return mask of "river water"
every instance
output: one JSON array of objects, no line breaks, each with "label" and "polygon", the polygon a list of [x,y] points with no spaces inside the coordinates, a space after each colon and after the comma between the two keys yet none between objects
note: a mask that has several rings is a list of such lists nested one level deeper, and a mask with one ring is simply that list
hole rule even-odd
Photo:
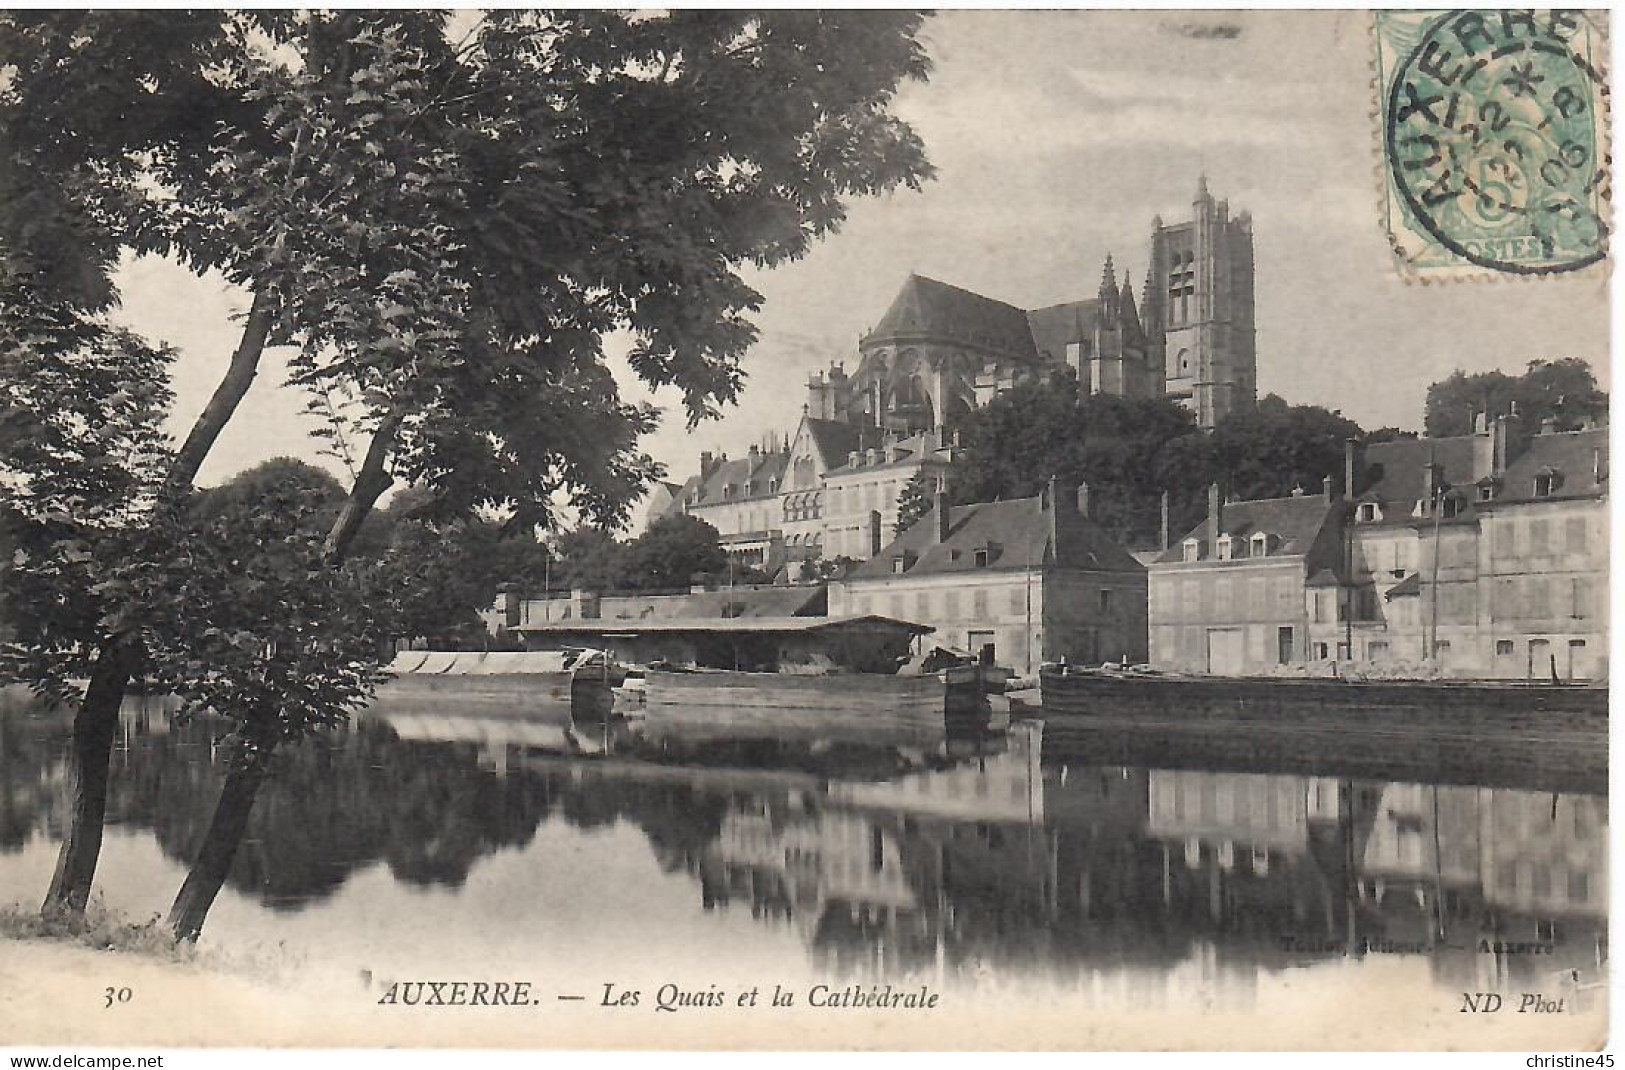
[{"label": "river water", "polygon": [[[718,976],[827,982],[1050,987],[1099,1004],[1197,1000],[1203,1007],[1250,1006],[1284,983],[1395,970],[1452,1010],[1466,991],[1543,992],[1580,1004],[1603,1000],[1607,888],[1607,797],[1480,771],[1398,780],[1352,774],[1332,757],[1117,738],[1092,737],[1033,722],[993,741],[868,743],[811,736],[792,742],[580,733],[447,716],[361,717],[350,729],[283,753],[204,933],[204,946],[281,957],[364,979],[524,976],[597,1002],[615,984],[709,984]],[[220,725],[171,723],[163,709],[132,704],[117,747],[98,890],[106,905],[139,920],[165,911],[206,828],[222,774],[213,746]],[[63,720],[0,708],[0,902],[34,906],[48,882],[66,812]]]}]

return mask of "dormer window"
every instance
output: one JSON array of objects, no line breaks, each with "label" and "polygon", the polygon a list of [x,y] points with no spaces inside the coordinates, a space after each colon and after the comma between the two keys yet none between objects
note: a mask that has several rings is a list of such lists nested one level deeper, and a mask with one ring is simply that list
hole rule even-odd
[{"label": "dormer window", "polygon": [[1477,500],[1481,502],[1490,502],[1494,500],[1495,494],[1495,485],[1491,482],[1482,482],[1477,489]]},{"label": "dormer window", "polygon": [[726,484],[723,489],[723,497],[725,500],[732,499],[734,496],[736,488],[734,484]]},{"label": "dormer window", "polygon": [[1363,502],[1358,506],[1357,519],[1361,522],[1375,522],[1381,518],[1381,512],[1378,503],[1372,502]]},{"label": "dormer window", "polygon": [[1452,519],[1456,517],[1460,514],[1462,507],[1462,500],[1454,495],[1447,495],[1442,499],[1443,513],[1443,519]]},{"label": "dormer window", "polygon": [[900,554],[892,557],[892,572],[895,574],[902,574],[906,572],[907,567],[907,563],[904,556]]},{"label": "dormer window", "polygon": [[986,548],[977,548],[973,554],[973,563],[976,568],[984,568],[988,566],[989,560],[989,550]]},{"label": "dormer window", "polygon": [[779,481],[776,479],[770,479],[768,485],[768,492],[771,494],[777,494],[779,487]]},{"label": "dormer window", "polygon": [[1251,538],[1251,556],[1256,557],[1260,557],[1267,556],[1269,545],[1269,538],[1267,534],[1263,532],[1257,532]]},{"label": "dormer window", "polygon": [[1562,484],[1562,474],[1555,469],[1546,468],[1536,474],[1534,481],[1534,497],[1549,497],[1556,493]]},{"label": "dormer window", "polygon": [[1190,538],[1183,541],[1183,561],[1188,562],[1195,562],[1200,560],[1201,554],[1201,544],[1199,539]]}]

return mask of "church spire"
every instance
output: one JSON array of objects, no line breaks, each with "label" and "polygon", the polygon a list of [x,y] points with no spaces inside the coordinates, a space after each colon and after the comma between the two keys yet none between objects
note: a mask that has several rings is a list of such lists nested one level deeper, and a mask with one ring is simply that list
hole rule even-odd
[{"label": "church spire", "polygon": [[1103,301],[1116,297],[1118,290],[1112,256],[1108,253],[1105,261],[1099,295]]}]

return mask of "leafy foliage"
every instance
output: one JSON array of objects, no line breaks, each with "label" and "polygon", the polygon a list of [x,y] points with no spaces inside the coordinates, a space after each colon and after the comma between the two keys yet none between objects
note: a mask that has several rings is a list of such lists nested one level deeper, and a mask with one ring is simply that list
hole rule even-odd
[{"label": "leafy foliage", "polygon": [[1204,512],[1207,485],[1218,482],[1240,499],[1286,496],[1299,487],[1314,493],[1323,477],[1342,472],[1345,438],[1362,436],[1358,424],[1315,406],[1294,406],[1271,394],[1254,407],[1228,415],[1210,432],[1199,431],[1190,413],[1168,400],[1079,395],[1075,379],[1063,374],[1047,384],[1023,384],[971,414],[962,431],[965,448],[948,475],[951,498],[960,503],[1036,495],[1051,476],[1090,484],[1090,516],[1127,545],[1152,545],[1159,536],[1161,493],[1169,492],[1172,536],[1194,524]]},{"label": "leafy foliage", "polygon": [[679,514],[658,519],[626,546],[623,585],[630,588],[647,589],[688,587],[699,576],[715,576],[727,571],[727,559],[720,545],[718,532],[712,525],[695,517]]},{"label": "leafy foliage", "polygon": [[62,303],[53,303],[0,263],[0,521],[9,553],[0,563],[0,579],[7,591],[8,623],[13,639],[0,662],[0,676],[27,681],[44,694],[63,701],[70,695],[70,679],[87,675],[98,639],[126,625],[130,615],[122,580],[138,554],[143,524],[159,503],[169,452],[161,421],[170,399],[166,373],[171,354]]},{"label": "leafy foliage", "polygon": [[915,474],[901,490],[897,502],[897,517],[893,534],[898,536],[934,508],[936,481],[922,471]]},{"label": "leafy foliage", "polygon": [[1497,371],[1469,375],[1460,370],[1429,387],[1426,404],[1425,428],[1430,437],[1471,434],[1476,414],[1486,414],[1490,420],[1516,411],[1526,433],[1538,428],[1547,418],[1555,421],[1557,430],[1574,430],[1589,421],[1607,422],[1609,396],[1598,388],[1592,369],[1584,360],[1565,358],[1555,361],[1531,361],[1523,375],[1516,377]]}]

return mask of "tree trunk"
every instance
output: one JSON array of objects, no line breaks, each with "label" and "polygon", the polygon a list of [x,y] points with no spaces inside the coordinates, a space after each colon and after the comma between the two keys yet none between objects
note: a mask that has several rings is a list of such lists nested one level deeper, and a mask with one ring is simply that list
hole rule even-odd
[{"label": "tree trunk", "polygon": [[[233,766],[227,777],[202,846],[172,906],[166,923],[177,942],[196,942],[209,911],[228,874],[245,830],[275,744],[267,746],[252,766]],[[387,416],[376,431],[347,501],[329,532],[323,551],[330,567],[341,564],[365,517],[394,480],[385,466],[403,418],[398,411]]]},{"label": "tree trunk", "polygon": [[101,648],[88,686],[75,717],[68,770],[72,803],[71,822],[62,844],[54,876],[42,908],[42,914],[82,913],[87,905],[99,857],[107,802],[110,753],[119,721],[119,713],[131,675],[131,655],[122,642],[114,641]]},{"label": "tree trunk", "polygon": [[385,466],[403,418],[398,410],[385,417],[374,435],[350,493],[325,542],[324,554],[329,564],[337,565],[343,561],[363,522],[379,498],[393,483],[393,478]]},{"label": "tree trunk", "polygon": [[[137,654],[127,639],[114,639],[102,645],[85,695],[75,716],[69,774],[74,802],[70,825],[60,849],[57,867],[41,913],[82,913],[87,905],[97,865],[104,825],[110,752]],[[167,477],[170,486],[189,485],[251,385],[273,325],[276,305],[268,286],[257,288],[244,330],[226,373],[174,459]]]},{"label": "tree trunk", "polygon": [[229,872],[247,826],[259,789],[265,778],[272,751],[268,748],[249,765],[234,764],[230,767],[206,835],[184,883],[172,905],[166,923],[177,943],[194,942],[198,939],[206,917]]}]

